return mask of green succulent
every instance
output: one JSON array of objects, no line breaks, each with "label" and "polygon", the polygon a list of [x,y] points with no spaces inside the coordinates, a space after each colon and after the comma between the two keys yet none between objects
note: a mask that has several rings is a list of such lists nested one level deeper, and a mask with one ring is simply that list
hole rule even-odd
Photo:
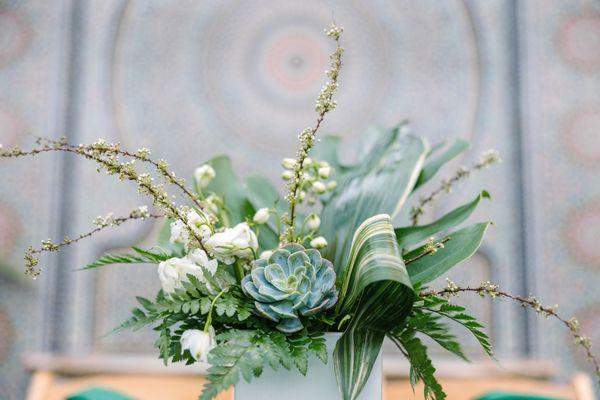
[{"label": "green succulent", "polygon": [[301,330],[303,326],[300,317],[314,315],[335,305],[338,298],[338,293],[335,286],[336,276],[332,263],[322,257],[319,251],[314,249],[306,249],[302,246],[297,244],[288,244],[274,251],[268,260],[264,259],[255,260],[250,274],[244,277],[242,281],[242,288],[245,294],[255,300],[256,311],[262,316],[273,321],[278,322],[277,329],[283,332],[290,333]]}]

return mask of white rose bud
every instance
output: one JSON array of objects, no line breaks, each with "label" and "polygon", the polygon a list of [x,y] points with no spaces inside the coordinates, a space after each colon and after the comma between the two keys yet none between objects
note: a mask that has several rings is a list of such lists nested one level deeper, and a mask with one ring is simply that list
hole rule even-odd
[{"label": "white rose bud", "polygon": [[258,247],[258,243],[256,235],[250,228],[246,222],[237,225],[233,228],[228,228],[221,232],[213,234],[205,243],[207,250],[224,263],[229,265],[235,262],[235,257],[244,258],[252,258]]},{"label": "white rose bud", "polygon": [[326,240],[323,236],[319,236],[310,241],[311,248],[312,247],[317,249],[321,249],[327,246],[328,244]]},{"label": "white rose bud", "polygon": [[329,166],[322,166],[318,168],[318,175],[323,179],[328,179],[331,174],[331,167]]},{"label": "white rose bud", "polygon": [[296,162],[296,160],[291,158],[284,158],[282,161],[282,167],[288,170],[294,169]]},{"label": "white rose bud", "polygon": [[253,222],[257,224],[262,224],[266,223],[269,219],[270,216],[268,208],[260,208],[255,214],[253,218]]},{"label": "white rose bud", "polygon": [[284,180],[288,181],[294,178],[294,172],[289,170],[286,170],[281,174],[281,178]]},{"label": "white rose bud", "polygon": [[192,329],[184,331],[181,336],[180,342],[183,351],[187,350],[191,353],[192,357],[198,361],[204,362],[208,362],[208,354],[216,345],[215,333],[213,327],[211,326],[208,333],[201,330]]},{"label": "white rose bud", "polygon": [[312,184],[312,188],[316,194],[324,194],[327,190],[327,188],[324,183],[320,182],[321,181],[317,181]]},{"label": "white rose bud", "polygon": [[[194,275],[200,282],[207,283],[203,270],[200,266],[205,267],[210,273],[214,274],[218,264],[216,260],[210,260],[203,250],[197,249],[192,252],[185,257],[181,258],[174,257],[162,262],[158,266],[158,275],[163,291],[168,295],[172,293],[177,289],[183,288],[183,282],[188,282],[188,275]],[[207,288],[212,291],[208,284]]]},{"label": "white rose bud", "polygon": [[213,168],[209,164],[205,164],[195,169],[194,173],[194,177],[198,186],[201,188],[204,188],[215,178],[216,174]]},{"label": "white rose bud", "polygon": [[263,251],[258,258],[268,260],[269,258],[273,253],[273,251],[269,250],[265,250],[267,251]]},{"label": "white rose bud", "polygon": [[316,231],[319,227],[321,222],[320,218],[316,214],[312,214],[307,218],[307,222],[306,224],[310,231]]},{"label": "white rose bud", "polygon": [[212,233],[211,225],[208,217],[201,210],[199,214],[196,210],[190,210],[187,214],[188,225],[193,232],[198,235],[201,239],[206,240]]}]

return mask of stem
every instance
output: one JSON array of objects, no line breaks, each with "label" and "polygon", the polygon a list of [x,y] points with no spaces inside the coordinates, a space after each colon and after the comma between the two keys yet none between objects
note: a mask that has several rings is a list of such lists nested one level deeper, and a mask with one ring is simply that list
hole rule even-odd
[{"label": "stem", "polygon": [[[440,249],[436,247],[436,248],[431,249],[420,254],[408,260],[404,260],[405,266],[406,266],[417,261],[422,258],[431,254],[435,253]],[[451,237],[447,237],[440,242],[437,243],[439,244],[444,244],[451,240]]]},{"label": "stem", "polygon": [[229,289],[225,288],[220,291],[215,297],[212,301],[208,313],[207,319],[205,323],[204,330],[207,334],[212,323],[212,312],[218,298],[219,298]]}]

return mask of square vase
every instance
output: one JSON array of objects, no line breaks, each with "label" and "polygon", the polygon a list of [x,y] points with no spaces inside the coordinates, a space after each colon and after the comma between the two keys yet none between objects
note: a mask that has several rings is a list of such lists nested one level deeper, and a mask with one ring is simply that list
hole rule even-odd
[{"label": "square vase", "polygon": [[[250,384],[242,380],[235,386],[234,396],[235,400],[261,400],[266,399],[303,400],[333,400],[342,398],[338,388],[333,363],[333,353],[337,340],[341,337],[341,333],[325,333],[328,355],[328,364],[324,363],[311,353],[309,356],[307,376],[303,376],[297,369],[286,370],[282,367],[278,371],[274,371],[266,365],[260,378],[254,378]],[[357,400],[382,400],[382,365],[380,352],[379,356],[373,367],[370,377]]]}]

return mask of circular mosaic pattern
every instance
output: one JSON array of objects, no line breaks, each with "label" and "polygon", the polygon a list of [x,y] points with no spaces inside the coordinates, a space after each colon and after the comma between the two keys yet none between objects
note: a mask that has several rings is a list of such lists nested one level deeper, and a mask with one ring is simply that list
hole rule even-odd
[{"label": "circular mosaic pattern", "polygon": [[228,153],[246,167],[258,168],[257,172],[274,175],[271,165],[295,148],[299,131],[315,122],[314,102],[325,78],[333,43],[322,32],[331,20],[331,8],[337,9],[335,19],[347,28],[343,38],[346,54],[337,99],[339,106],[326,120],[322,132],[335,131],[346,138],[355,138],[374,122],[389,127],[407,117],[412,118],[414,131],[435,141],[450,136],[463,136],[474,131],[473,123],[479,96],[479,71],[476,40],[469,12],[462,1],[445,2],[441,5],[407,1],[387,1],[375,8],[359,1],[348,1],[337,7],[314,0],[274,3],[266,1],[232,1],[174,4],[128,3],[118,21],[110,86],[120,140],[125,145],[150,141],[149,146],[163,149],[165,154],[178,154],[178,159],[201,161],[204,154]]},{"label": "circular mosaic pattern", "polygon": [[565,125],[564,134],[566,147],[570,152],[574,160],[594,167],[600,165],[600,107],[595,108],[589,108],[576,111],[569,116]]},{"label": "circular mosaic pattern", "polygon": [[0,143],[7,149],[14,147],[18,142],[20,136],[23,135],[26,131],[25,127],[20,115],[11,107],[5,104],[0,104]]},{"label": "circular mosaic pattern", "polygon": [[6,360],[9,354],[14,341],[14,331],[13,326],[8,313],[1,305],[0,308],[0,364]]},{"label": "circular mosaic pattern", "polygon": [[566,61],[571,65],[582,70],[592,72],[600,69],[600,16],[596,15],[583,15],[566,20],[561,27],[558,34],[559,42],[559,48]]},{"label": "circular mosaic pattern", "polygon": [[598,244],[598,238],[600,238],[600,202],[595,202],[574,209],[568,217],[564,232],[564,237],[569,249],[573,255],[583,263],[596,267],[600,267],[600,247]]},{"label": "circular mosaic pattern", "polygon": [[5,204],[0,203],[0,255],[7,256],[12,255],[15,249],[16,241],[20,228],[18,222],[15,218],[15,213],[10,207]]},{"label": "circular mosaic pattern", "polygon": [[0,67],[14,61],[20,57],[26,48],[29,41],[30,33],[29,27],[20,15],[11,11],[0,11]]}]

